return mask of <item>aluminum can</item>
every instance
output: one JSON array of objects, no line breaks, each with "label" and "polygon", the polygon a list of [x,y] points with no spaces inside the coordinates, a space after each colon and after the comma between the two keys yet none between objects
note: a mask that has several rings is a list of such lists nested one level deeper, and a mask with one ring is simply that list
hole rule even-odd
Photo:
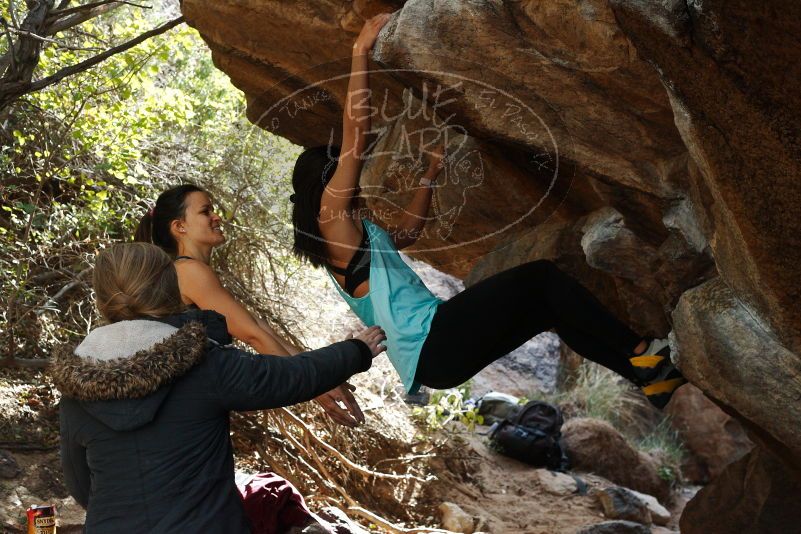
[{"label": "aluminum can", "polygon": [[28,534],[56,534],[56,509],[54,505],[34,505],[27,509],[28,529]]}]

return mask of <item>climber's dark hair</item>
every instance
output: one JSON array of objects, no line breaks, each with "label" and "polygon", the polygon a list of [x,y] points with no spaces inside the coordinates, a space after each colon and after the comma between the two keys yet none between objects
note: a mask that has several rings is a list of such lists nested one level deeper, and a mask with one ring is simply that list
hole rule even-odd
[{"label": "climber's dark hair", "polygon": [[186,211],[186,198],[191,192],[207,192],[194,184],[184,184],[169,189],[160,194],[154,207],[144,215],[135,233],[134,241],[152,243],[171,254],[177,254],[177,243],[170,231],[171,221],[183,219]]},{"label": "climber's dark hair", "polygon": [[292,182],[294,193],[291,200],[294,202],[292,216],[294,239],[293,253],[299,258],[307,261],[316,268],[327,264],[327,248],[319,228],[319,220],[322,193],[336,170],[340,151],[339,146],[317,146],[306,150],[298,157],[293,170]]}]

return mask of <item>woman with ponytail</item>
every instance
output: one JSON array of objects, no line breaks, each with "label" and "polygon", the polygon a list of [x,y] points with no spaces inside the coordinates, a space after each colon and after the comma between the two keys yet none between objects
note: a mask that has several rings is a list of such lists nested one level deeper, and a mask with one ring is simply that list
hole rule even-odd
[{"label": "woman with ponytail", "polygon": [[[300,353],[300,349],[283,339],[263,320],[254,316],[224,288],[210,264],[213,249],[225,242],[221,218],[215,213],[210,195],[204,190],[192,184],[184,184],[165,191],[159,196],[154,206],[143,217],[135,234],[135,240],[155,244],[173,257],[183,303],[204,310],[213,310],[225,317],[230,335],[252,347],[257,353],[284,356]],[[332,419],[341,425],[353,427],[364,422],[364,416],[352,393],[352,386],[345,383],[315,399]]]}]

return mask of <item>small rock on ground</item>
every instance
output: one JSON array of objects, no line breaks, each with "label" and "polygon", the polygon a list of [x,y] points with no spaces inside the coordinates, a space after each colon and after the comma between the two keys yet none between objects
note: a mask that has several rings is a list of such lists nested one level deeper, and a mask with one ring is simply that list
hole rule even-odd
[{"label": "small rock on ground", "polygon": [[651,529],[647,526],[637,523],[629,521],[609,521],[585,527],[578,531],[577,534],[652,534]]},{"label": "small rock on ground", "polygon": [[547,492],[557,495],[564,496],[573,494],[578,491],[578,485],[575,479],[568,475],[544,469],[537,469],[535,472],[535,477]]},{"label": "small rock on ground", "polygon": [[667,525],[671,518],[671,514],[655,497],[626,488],[630,492],[640,499],[647,507],[650,512],[653,522],[658,525]]},{"label": "small rock on ground", "polygon": [[624,488],[613,486],[595,492],[595,496],[599,501],[603,508],[604,516],[610,519],[617,519],[633,521],[638,523],[647,524],[651,524],[652,520],[650,512],[645,502],[631,492]]},{"label": "small rock on ground", "polygon": [[446,529],[455,532],[465,534],[473,534],[474,530],[474,519],[457,505],[449,502],[444,502],[438,507],[442,515],[442,526]]},{"label": "small rock on ground", "polygon": [[369,532],[356,523],[350,520],[346,514],[341,510],[335,507],[326,507],[319,511],[317,515],[321,518],[334,534],[367,534]]}]

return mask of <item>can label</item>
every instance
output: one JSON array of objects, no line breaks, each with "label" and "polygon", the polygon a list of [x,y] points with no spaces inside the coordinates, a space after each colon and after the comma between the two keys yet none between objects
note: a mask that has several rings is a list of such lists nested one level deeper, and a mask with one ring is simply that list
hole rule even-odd
[{"label": "can label", "polygon": [[28,529],[28,534],[56,534],[56,511],[55,506],[49,505],[43,506],[35,505],[27,509]]}]

